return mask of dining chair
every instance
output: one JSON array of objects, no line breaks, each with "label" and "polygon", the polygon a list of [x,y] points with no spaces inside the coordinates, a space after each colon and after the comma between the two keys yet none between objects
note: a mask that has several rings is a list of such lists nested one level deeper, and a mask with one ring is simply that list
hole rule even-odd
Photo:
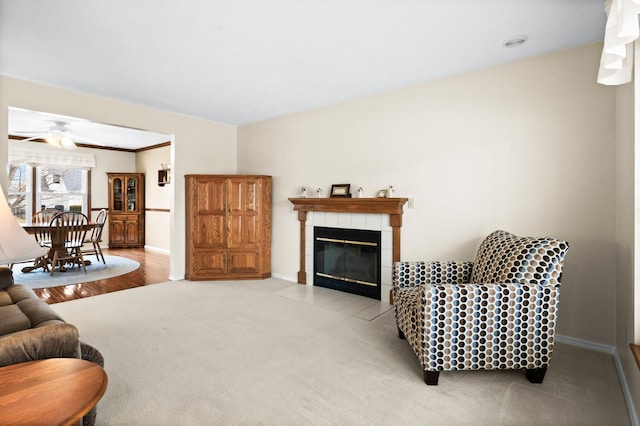
[{"label": "dining chair", "polygon": [[[36,240],[41,247],[51,249],[51,239],[49,226],[48,226],[54,216],[60,213],[60,211],[52,209],[43,209],[32,215],[31,224],[37,226],[41,226],[33,234]],[[33,260],[34,265],[37,265],[42,267],[44,271],[49,272],[47,256],[41,257]]]},{"label": "dining chair", "polygon": [[94,254],[98,260],[102,260],[103,264],[106,264],[106,262],[100,246],[102,232],[107,218],[107,209],[101,209],[98,214],[96,218],[96,225],[91,231],[89,238],[86,240],[81,253],[85,256]]},{"label": "dining chair", "polygon": [[57,265],[61,271],[66,271],[66,264],[82,266],[86,274],[86,267],[82,253],[82,248],[85,238],[87,230],[88,220],[87,216],[80,212],[63,212],[53,217],[49,225],[51,236],[52,265],[50,274],[53,276]]},{"label": "dining chair", "polygon": [[49,225],[54,216],[61,213],[60,211],[52,209],[45,209],[37,212],[33,215],[31,221],[32,225],[37,225],[43,227],[34,232],[34,236],[41,247],[51,247],[51,240],[50,231],[47,225]]}]

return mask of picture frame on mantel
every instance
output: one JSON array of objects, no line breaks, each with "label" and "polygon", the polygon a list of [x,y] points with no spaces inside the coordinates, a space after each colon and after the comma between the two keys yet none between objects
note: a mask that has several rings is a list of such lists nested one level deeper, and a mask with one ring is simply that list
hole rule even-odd
[{"label": "picture frame on mantel", "polygon": [[346,198],[350,197],[350,184],[333,184],[331,190],[330,197],[333,198]]}]

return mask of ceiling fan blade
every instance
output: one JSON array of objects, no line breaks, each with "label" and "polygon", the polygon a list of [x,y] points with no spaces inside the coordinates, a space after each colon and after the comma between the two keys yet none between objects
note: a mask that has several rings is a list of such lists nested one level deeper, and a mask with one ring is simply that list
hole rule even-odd
[{"label": "ceiling fan blade", "polygon": [[69,136],[73,141],[78,142],[82,142],[100,146],[105,146],[105,144],[103,143],[98,142],[92,139],[81,136],[71,133],[70,132]]},{"label": "ceiling fan blade", "polygon": [[33,140],[40,139],[44,139],[47,135],[46,133],[42,133],[37,136],[33,136],[29,138],[25,139],[22,139],[21,142],[31,141]]}]

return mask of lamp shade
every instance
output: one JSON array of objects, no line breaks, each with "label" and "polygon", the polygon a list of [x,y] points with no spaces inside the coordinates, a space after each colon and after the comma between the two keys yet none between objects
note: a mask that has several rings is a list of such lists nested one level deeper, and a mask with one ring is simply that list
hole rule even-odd
[{"label": "lamp shade", "polygon": [[47,250],[39,245],[33,236],[29,235],[20,225],[12,213],[9,207],[2,188],[0,186],[0,264],[9,264],[37,258],[46,255]]}]

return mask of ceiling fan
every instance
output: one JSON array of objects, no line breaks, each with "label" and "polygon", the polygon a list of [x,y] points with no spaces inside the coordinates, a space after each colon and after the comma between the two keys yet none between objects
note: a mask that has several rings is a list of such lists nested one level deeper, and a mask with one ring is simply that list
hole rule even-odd
[{"label": "ceiling fan", "polygon": [[71,133],[68,123],[64,121],[52,120],[53,125],[49,127],[48,131],[41,132],[33,131],[14,131],[13,133],[20,135],[34,135],[22,141],[29,141],[37,139],[43,139],[48,143],[58,148],[73,149],[77,148],[76,142],[86,142],[96,144],[93,140]]}]

